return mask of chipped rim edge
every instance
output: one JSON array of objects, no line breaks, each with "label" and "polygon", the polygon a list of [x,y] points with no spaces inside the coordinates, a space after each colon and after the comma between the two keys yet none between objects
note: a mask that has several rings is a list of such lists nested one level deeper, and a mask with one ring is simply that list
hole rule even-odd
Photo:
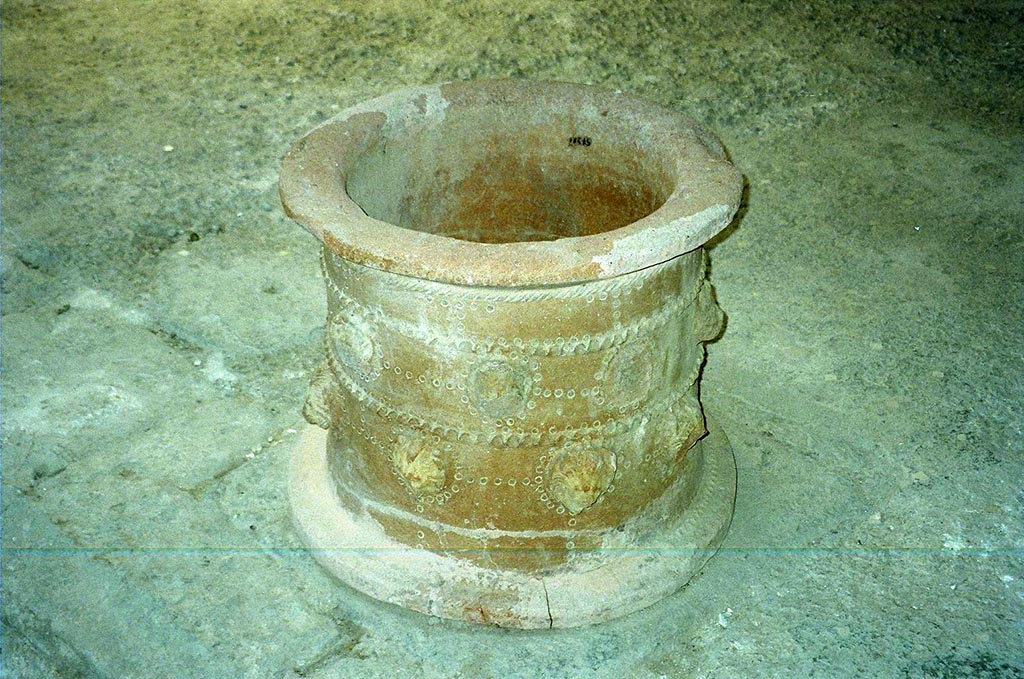
[{"label": "chipped rim edge", "polygon": [[643,538],[641,546],[626,549],[596,562],[584,559],[581,566],[543,575],[481,567],[465,561],[405,545],[389,537],[369,515],[359,515],[341,506],[327,464],[326,431],[310,424],[301,433],[292,454],[289,482],[289,494],[294,524],[318,562],[344,583],[376,599],[437,617],[523,629],[569,628],[600,623],[647,608],[684,587],[718,550],[731,525],[736,492],[736,462],[726,435],[709,421],[709,435],[698,443],[706,468],[698,490],[686,508],[662,529]]},{"label": "chipped rim edge", "polygon": [[[743,181],[740,171],[727,159],[724,149],[714,133],[683,114],[634,97],[581,84],[510,79],[455,82],[401,89],[351,107],[311,130],[293,144],[282,161],[279,192],[286,214],[321,240],[328,249],[351,261],[398,274],[462,285],[521,287],[565,284],[609,278],[655,265],[700,247],[731,223],[741,199]],[[429,102],[430,111],[445,111],[452,97],[510,97],[613,106],[643,123],[647,133],[656,137],[665,154],[676,159],[673,191],[658,209],[635,222],[598,234],[545,241],[480,243],[412,230],[369,217],[344,190],[346,168],[359,159],[367,138],[382,134],[393,116],[399,125],[417,100]],[[317,157],[317,144],[335,145],[329,163]]]}]

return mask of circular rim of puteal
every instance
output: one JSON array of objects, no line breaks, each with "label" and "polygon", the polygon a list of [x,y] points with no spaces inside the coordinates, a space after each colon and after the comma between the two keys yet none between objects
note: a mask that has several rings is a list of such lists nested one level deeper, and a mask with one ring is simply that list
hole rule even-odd
[{"label": "circular rim of puteal", "polygon": [[[740,204],[743,182],[741,173],[732,165],[715,135],[697,122],[673,110],[625,94],[573,83],[518,80],[481,80],[405,88],[351,107],[320,125],[294,143],[282,161],[279,191],[286,214],[323,241],[324,246],[347,260],[402,275],[462,285],[525,287],[574,283],[609,278],[653,266],[700,247],[730,223]],[[346,178],[370,144],[411,125],[440,121],[450,107],[492,106],[502,102],[532,102],[531,112],[547,109],[570,120],[591,111],[619,117],[632,136],[616,142],[656,150],[660,170],[668,173],[673,189],[660,206],[645,217],[610,231],[553,240],[483,243],[412,230],[369,217],[345,190]]]}]

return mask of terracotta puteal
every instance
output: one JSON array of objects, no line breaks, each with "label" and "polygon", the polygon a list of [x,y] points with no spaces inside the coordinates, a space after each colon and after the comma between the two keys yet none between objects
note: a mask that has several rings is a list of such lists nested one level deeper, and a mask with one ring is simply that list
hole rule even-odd
[{"label": "terracotta puteal", "polygon": [[705,243],[730,222],[740,202],[742,179],[713,133],[680,114],[631,97],[574,84],[509,80],[453,83],[407,89],[352,107],[297,140],[284,159],[279,188],[286,213],[322,241],[322,269],[329,299],[323,362],[313,375],[304,412],[311,423],[293,457],[290,494],[297,526],[320,563],[349,585],[379,599],[437,616],[522,628],[566,627],[600,622],[650,605],[682,587],[717,549],[730,524],[735,493],[735,463],[724,433],[707,424],[698,393],[705,343],[720,334],[723,318],[706,277]]}]

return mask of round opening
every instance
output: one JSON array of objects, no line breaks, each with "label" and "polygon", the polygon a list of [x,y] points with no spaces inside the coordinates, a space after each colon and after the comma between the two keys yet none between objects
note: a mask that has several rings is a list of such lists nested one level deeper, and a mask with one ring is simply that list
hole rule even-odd
[{"label": "round opening", "polygon": [[348,161],[345,192],[369,217],[411,230],[480,243],[547,241],[603,233],[630,224],[654,212],[668,199],[673,187],[665,160],[636,141],[626,121],[595,109],[591,117],[569,109],[537,108],[534,101],[532,107],[484,105],[465,108],[450,107],[438,116],[420,115],[407,125],[385,126],[358,157]]},{"label": "round opening", "polygon": [[623,95],[574,84],[501,80],[451,83],[400,90],[349,108],[294,143],[282,163],[280,193],[286,213],[323,241],[325,248],[350,261],[396,274],[463,285],[524,287],[570,283],[609,278],[656,264],[697,248],[728,224],[739,202],[743,180],[712,133],[678,113]]}]

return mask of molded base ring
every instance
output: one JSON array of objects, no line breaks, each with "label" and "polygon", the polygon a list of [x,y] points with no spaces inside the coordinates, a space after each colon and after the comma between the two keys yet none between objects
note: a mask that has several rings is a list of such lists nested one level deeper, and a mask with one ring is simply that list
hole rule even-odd
[{"label": "molded base ring", "polygon": [[542,574],[484,568],[457,558],[411,547],[390,538],[368,514],[356,514],[340,504],[328,469],[326,446],[327,432],[312,425],[303,431],[292,455],[289,492],[296,527],[320,564],[345,583],[374,598],[435,616],[517,628],[574,627],[602,622],[643,609],[682,588],[713,555],[726,535],[731,521],[736,489],[736,464],[726,435],[708,422],[709,435],[696,444],[687,455],[703,455],[703,468],[697,491],[684,511],[660,510],[669,517],[652,533],[629,540],[627,544],[576,554],[565,567]]}]

